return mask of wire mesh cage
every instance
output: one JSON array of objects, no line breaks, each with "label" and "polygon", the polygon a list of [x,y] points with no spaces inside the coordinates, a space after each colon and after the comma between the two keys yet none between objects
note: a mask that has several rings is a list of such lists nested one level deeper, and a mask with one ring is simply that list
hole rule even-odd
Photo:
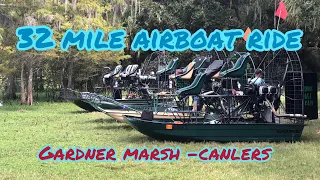
[{"label": "wire mesh cage", "polygon": [[[276,108],[279,113],[294,114],[304,114],[303,94],[304,88],[303,72],[299,56],[298,56],[297,52],[290,51],[290,52],[283,49],[273,52],[270,51],[266,56],[266,60],[263,62],[262,66],[264,70],[265,74],[265,82],[279,87],[280,94],[279,95],[279,104]],[[295,121],[300,122],[299,118],[291,118]]]}]

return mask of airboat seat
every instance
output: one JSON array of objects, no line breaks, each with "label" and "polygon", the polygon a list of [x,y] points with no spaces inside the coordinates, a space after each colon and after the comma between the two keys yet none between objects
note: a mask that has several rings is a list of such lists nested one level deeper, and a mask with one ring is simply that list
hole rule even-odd
[{"label": "airboat seat", "polygon": [[121,65],[117,65],[115,69],[110,73],[106,74],[103,78],[103,83],[106,84],[107,83],[106,80],[108,80],[113,77],[115,77],[121,72],[122,68],[122,66]]},{"label": "airboat seat", "polygon": [[184,97],[190,95],[196,95],[200,94],[202,88],[205,80],[206,78],[206,74],[204,73],[199,73],[195,78],[193,82],[188,86],[180,89],[175,92],[179,95],[179,96],[183,98]]},{"label": "airboat seat", "polygon": [[183,69],[183,73],[178,75],[174,74],[172,74],[168,77],[171,79],[177,78],[182,79],[191,79],[191,78],[193,74],[195,62],[193,61],[187,65],[188,66]]},{"label": "airboat seat", "polygon": [[103,77],[106,79],[110,78],[119,73],[120,73],[121,69],[122,71],[122,66],[121,65],[117,65],[113,72],[107,74]]},{"label": "airboat seat", "polygon": [[202,56],[197,58],[193,61],[195,61],[195,65],[194,68],[197,73],[202,72],[204,72],[209,66],[212,62],[212,58],[202,57]]},{"label": "airboat seat", "polygon": [[132,67],[130,71],[129,76],[133,77],[137,75],[138,71],[138,67],[140,67],[136,64],[135,64],[133,65],[132,66]]},{"label": "airboat seat", "polygon": [[127,66],[127,67],[124,72],[120,73],[120,77],[126,78],[127,77],[132,76],[136,76],[138,68],[138,65],[134,64],[136,65],[131,65]]},{"label": "airboat seat", "polygon": [[166,75],[173,74],[173,73],[177,67],[179,62],[179,60],[180,59],[176,58],[172,60],[171,60],[165,68],[156,72],[157,76],[161,76]]},{"label": "airboat seat", "polygon": [[120,77],[126,77],[127,73],[128,75],[131,69],[132,65],[128,65],[124,71],[120,73]]},{"label": "airboat seat", "polygon": [[179,79],[188,80],[192,79],[192,78],[197,70],[201,68],[204,63],[204,62],[206,59],[206,57],[197,57],[183,69],[183,73],[181,74],[175,75],[177,74],[173,74],[169,76],[170,79],[179,78]]},{"label": "airboat seat", "polygon": [[223,62],[225,61],[221,60],[216,60],[212,62],[209,66],[204,73],[205,73],[208,80],[215,76],[222,70],[220,69],[224,69],[222,68],[228,65],[225,64],[228,64]]},{"label": "airboat seat", "polygon": [[219,76],[220,78],[225,77],[238,78],[244,75],[246,71],[247,64],[249,60],[249,58],[246,58],[251,54],[249,53],[245,53],[240,56],[240,57],[236,62],[234,66],[232,68],[222,71],[220,71],[220,75]]},{"label": "airboat seat", "polygon": [[216,73],[212,75],[214,76],[211,77],[212,82],[213,81],[218,78],[220,77],[220,72],[222,72],[228,69],[233,67],[233,65],[231,61],[228,60],[224,63],[223,64],[221,68],[220,66],[220,70],[213,73]]},{"label": "airboat seat", "polygon": [[165,68],[160,70],[156,72],[157,75],[163,73],[165,70],[170,68],[173,64],[173,61],[175,60],[170,60],[166,67]]}]

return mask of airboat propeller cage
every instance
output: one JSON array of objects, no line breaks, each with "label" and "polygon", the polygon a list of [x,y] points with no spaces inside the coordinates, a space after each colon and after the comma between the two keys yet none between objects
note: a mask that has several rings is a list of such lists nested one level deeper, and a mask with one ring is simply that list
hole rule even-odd
[{"label": "airboat propeller cage", "polygon": [[156,80],[155,72],[158,72],[159,70],[164,68],[167,64],[168,59],[165,54],[164,54],[160,51],[155,51],[146,57],[145,61],[142,63],[141,68],[138,74],[137,74],[139,79],[143,81],[150,80]]},{"label": "airboat propeller cage", "polygon": [[279,93],[285,96],[283,98],[285,102],[280,106],[284,106],[285,112],[282,113],[291,114],[304,114],[304,84],[303,73],[301,64],[300,59],[296,51],[287,51],[282,49],[277,51],[271,51],[267,52],[264,59],[260,64],[258,68],[262,68],[264,75],[264,79],[266,83],[274,87],[277,87],[278,93]]},{"label": "airboat propeller cage", "polygon": [[167,66],[169,60],[167,56],[160,51],[156,51],[147,56],[147,57],[143,63],[141,69],[141,76],[151,75],[155,75],[150,73],[154,72],[153,73],[157,72]]}]

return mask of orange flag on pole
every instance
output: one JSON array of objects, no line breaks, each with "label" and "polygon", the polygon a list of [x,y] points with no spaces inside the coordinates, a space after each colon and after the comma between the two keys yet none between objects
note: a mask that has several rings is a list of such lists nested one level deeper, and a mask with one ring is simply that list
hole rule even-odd
[{"label": "orange flag on pole", "polygon": [[251,32],[251,29],[248,27],[244,34],[243,39],[246,41],[248,37],[248,36]]},{"label": "orange flag on pole", "polygon": [[275,16],[278,16],[279,18],[286,19],[288,13],[287,12],[286,6],[285,5],[283,1],[282,0],[279,4],[279,5],[275,13]]}]

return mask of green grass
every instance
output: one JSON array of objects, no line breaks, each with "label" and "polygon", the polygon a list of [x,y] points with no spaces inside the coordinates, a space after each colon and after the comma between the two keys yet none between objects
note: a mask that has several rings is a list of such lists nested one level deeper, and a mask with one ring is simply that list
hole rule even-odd
[{"label": "green grass", "polygon": [[[237,179],[319,179],[320,165],[320,135],[316,133],[320,128],[320,121],[310,121],[306,123],[310,125],[305,128],[301,142],[293,143],[229,143],[225,144],[215,143],[193,143],[161,142],[153,140],[136,131],[126,124],[118,123],[101,113],[87,113],[70,103],[40,103],[30,107],[15,105],[8,105],[0,108],[0,179],[91,179],[95,178],[104,179]],[[239,148],[260,146],[258,147],[274,146],[274,152],[269,162],[261,163],[252,162],[248,163],[217,162],[206,163],[191,159],[182,158],[179,162],[154,163],[128,161],[115,163],[103,162],[40,162],[37,157],[38,150],[48,144],[52,145],[54,149],[60,146],[66,148],[71,146],[90,147],[107,147],[112,146],[117,149],[118,159],[124,147],[149,147],[180,146],[183,152],[199,150],[206,146],[211,147],[235,146]]]}]

